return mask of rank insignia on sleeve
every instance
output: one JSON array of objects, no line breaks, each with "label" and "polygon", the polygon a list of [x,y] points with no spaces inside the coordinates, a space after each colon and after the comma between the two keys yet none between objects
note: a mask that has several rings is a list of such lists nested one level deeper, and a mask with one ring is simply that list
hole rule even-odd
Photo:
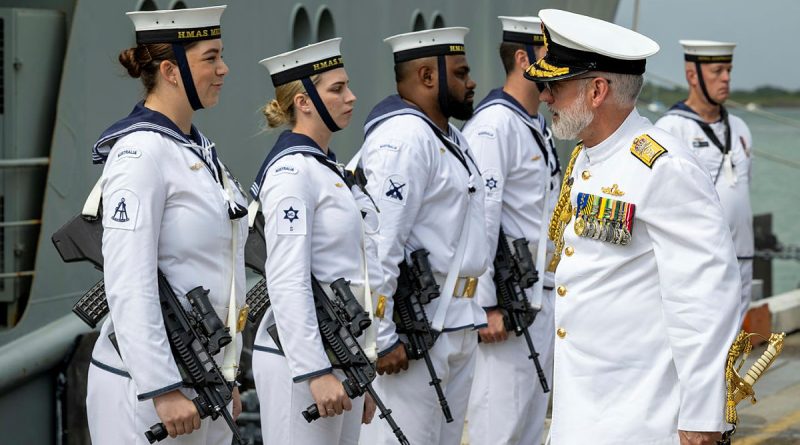
[{"label": "rank insignia on sleeve", "polygon": [[382,200],[391,202],[405,206],[407,199],[407,180],[403,177],[399,175],[392,175],[387,178],[384,183]]},{"label": "rank insignia on sleeve", "polygon": [[577,204],[575,209],[576,217],[574,228],[576,235],[620,245],[626,245],[630,242],[632,235],[632,230],[635,208],[634,204],[590,194],[578,193]]},{"label": "rank insignia on sleeve", "polygon": [[277,231],[277,235],[307,235],[307,219],[305,203],[301,199],[294,197],[286,197],[280,201],[275,212]]},{"label": "rank insignia on sleeve", "polygon": [[668,151],[648,135],[644,134],[635,139],[631,147],[631,152],[635,157],[641,161],[651,169],[657,159],[662,155]]},{"label": "rank insignia on sleeve", "polygon": [[104,226],[110,229],[135,230],[139,207],[139,199],[132,191],[124,189],[120,189],[111,194],[109,202],[113,202],[113,206],[107,209],[108,214]]}]

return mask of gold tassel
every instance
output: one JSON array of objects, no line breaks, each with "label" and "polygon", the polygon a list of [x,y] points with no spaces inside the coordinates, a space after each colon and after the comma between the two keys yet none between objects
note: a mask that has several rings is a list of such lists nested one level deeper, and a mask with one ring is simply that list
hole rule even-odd
[{"label": "gold tassel", "polygon": [[554,273],[561,258],[561,254],[564,246],[563,235],[566,226],[570,220],[572,215],[572,211],[570,199],[572,185],[569,181],[577,158],[583,147],[583,143],[579,143],[572,152],[569,162],[562,179],[562,184],[557,204],[551,217],[548,233],[549,239],[553,241],[555,245],[555,251],[549,264],[547,270]]}]

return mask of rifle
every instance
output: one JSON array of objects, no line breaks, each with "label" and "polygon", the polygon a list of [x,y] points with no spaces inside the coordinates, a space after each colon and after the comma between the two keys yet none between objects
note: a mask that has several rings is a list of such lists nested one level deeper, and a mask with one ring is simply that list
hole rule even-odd
[{"label": "rifle", "polygon": [[449,406],[441,386],[441,380],[437,375],[430,357],[429,353],[440,333],[432,329],[422,305],[439,296],[439,287],[436,283],[427,257],[429,253],[426,249],[419,249],[411,253],[411,265],[401,261],[397,285],[397,290],[393,297],[394,303],[394,320],[396,324],[398,333],[403,334],[408,338],[404,345],[410,359],[424,359],[427,368],[431,379],[429,385],[433,386],[447,424],[453,421]]},{"label": "rifle", "polygon": [[[401,444],[409,444],[402,431],[391,415],[392,411],[386,407],[371,385],[376,376],[376,370],[356,340],[371,323],[370,314],[364,311],[351,292],[348,281],[341,278],[330,284],[335,299],[328,298],[318,280],[311,274],[312,293],[314,298],[317,318],[324,348],[328,355],[333,366],[342,369],[346,377],[342,384],[348,396],[353,400],[366,392],[370,394],[380,412],[379,418],[386,420]],[[264,233],[264,217],[260,211],[256,216],[245,246],[245,264],[263,277],[265,276],[266,247]],[[247,293],[247,301],[251,308],[248,318],[251,323],[257,323],[270,304],[265,278],[263,278]],[[320,413],[315,403],[301,413],[308,423],[320,418]],[[276,328],[267,328],[280,349],[281,347]]]},{"label": "rifle", "polygon": [[494,263],[494,273],[493,278],[496,288],[496,292],[499,309],[503,315],[504,326],[507,331],[514,332],[516,336],[524,335],[529,352],[528,358],[533,361],[544,394],[550,391],[544,372],[538,359],[539,354],[535,350],[528,328],[532,325],[539,310],[532,307],[525,294],[524,290],[532,286],[539,280],[528,245],[528,241],[524,238],[513,240],[514,253],[511,252],[502,227],[499,232],[498,245]]},{"label": "rifle", "polygon": [[[233,433],[235,443],[242,443],[241,435],[226,407],[233,399],[233,385],[225,379],[213,357],[232,340],[229,330],[221,321],[208,300],[208,291],[198,286],[186,294],[192,308],[187,313],[164,275],[159,270],[158,277],[159,298],[166,331],[176,363],[184,382],[198,394],[193,401],[201,418],[210,417],[213,421],[222,416]],[[103,266],[102,249],[102,224],[99,218],[78,215],[53,234],[52,240],[64,262],[88,261],[101,271]],[[104,283],[101,279],[73,306],[73,311],[93,329],[109,311],[105,293]],[[144,433],[150,443],[162,440],[169,434],[162,423],[157,423]],[[113,332],[110,340],[117,347]]]}]

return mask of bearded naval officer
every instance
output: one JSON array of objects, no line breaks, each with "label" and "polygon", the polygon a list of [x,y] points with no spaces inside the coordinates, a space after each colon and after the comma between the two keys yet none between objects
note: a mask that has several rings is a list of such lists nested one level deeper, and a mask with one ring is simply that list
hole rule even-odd
[{"label": "bearded naval officer", "polygon": [[754,241],[753,218],[750,197],[752,135],[742,118],[729,114],[724,104],[729,97],[734,43],[692,40],[680,40],[684,50],[686,80],[689,85],[689,98],[673,105],[655,125],[668,131],[691,146],[695,154],[712,177],[732,235],[740,269],[742,287],[739,314],[743,317],[749,307],[752,295]]},{"label": "bearded naval officer", "polygon": [[[360,153],[360,164],[367,179],[367,188],[380,210],[380,232],[376,236],[386,283],[380,288],[378,305],[378,370],[382,375],[376,379],[375,388],[392,411],[412,444],[460,444],[474,367],[477,344],[475,329],[486,325],[486,315],[473,298],[477,278],[483,274],[490,259],[484,224],[484,191],[481,177],[466,140],[457,128],[448,122],[450,117],[465,120],[472,116],[475,82],[470,78],[464,43],[467,28],[454,27],[400,34],[386,39],[393,51],[398,95],[389,96],[375,106],[368,116],[365,128],[366,137]],[[434,389],[428,384],[431,379],[426,364],[419,360],[408,362],[406,348],[393,320],[394,302],[401,262],[410,261],[412,251],[427,249],[429,262],[441,294],[423,307],[432,328],[440,334],[429,353],[450,407],[453,421],[447,422]],[[393,444],[397,441],[388,426],[378,425],[377,440],[369,443]]]},{"label": "bearded naval officer", "polygon": [[[544,272],[545,255],[548,249],[547,228],[560,186],[560,168],[552,137],[543,116],[538,113],[540,103],[536,84],[524,78],[523,73],[534,62],[544,55],[541,21],[536,17],[499,17],[503,31],[499,52],[506,75],[505,85],[491,91],[476,108],[475,115],[466,124],[463,130],[481,170],[485,189],[486,226],[490,252],[496,252],[499,241],[511,245],[512,240],[525,238],[541,279],[525,290],[526,297],[539,312],[528,329],[547,381],[551,380],[554,333],[553,318],[553,272]],[[480,278],[476,298],[487,314],[488,326],[479,331],[481,342],[478,347],[475,376],[470,397],[468,419],[470,443],[474,445],[521,444],[541,444],[550,394],[539,383],[534,365],[528,357],[530,353],[523,337],[508,335],[504,319],[507,315],[499,305],[494,280],[494,265],[490,262],[488,271]],[[505,236],[499,239],[501,227]]]},{"label": "bearded naval officer", "polygon": [[559,10],[540,10],[548,53],[527,70],[528,79],[545,84],[540,96],[553,113],[553,132],[560,139],[582,139],[571,155],[549,233],[557,250],[550,267],[556,274],[554,381],[551,441],[554,445],[585,443],[605,445],[714,444],[725,428],[725,357],[737,330],[740,281],[733,244],[712,180],[685,143],[641,117],[635,109],[647,58],[658,51],[658,45],[647,37],[607,22]]}]

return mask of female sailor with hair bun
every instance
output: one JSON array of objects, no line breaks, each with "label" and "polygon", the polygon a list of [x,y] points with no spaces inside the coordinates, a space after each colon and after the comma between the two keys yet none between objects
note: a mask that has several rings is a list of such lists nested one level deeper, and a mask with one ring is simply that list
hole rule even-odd
[{"label": "female sailor with hair bun", "polygon": [[[158,273],[162,273],[180,299],[197,285],[209,290],[209,299],[218,316],[231,330],[233,341],[214,358],[227,380],[234,382],[241,346],[236,326],[245,295],[243,250],[246,233],[246,196],[218,157],[214,145],[191,123],[195,110],[216,105],[228,68],[223,59],[219,22],[225,6],[203,8],[128,13],[136,28],[137,46],[123,51],[118,58],[132,78],[141,78],[145,88],[145,100],[136,105],[130,115],[107,128],[93,148],[93,162],[105,164],[102,177],[104,278],[110,313],[94,349],[88,377],[87,412],[91,437],[94,444],[147,444],[144,432],[161,421],[170,437],[164,443],[230,445],[232,432],[223,420],[200,419],[192,399],[197,395],[184,385],[168,341],[159,300]],[[228,407],[236,418],[241,408],[237,388],[233,389],[233,405]]]},{"label": "female sailor with hair bun", "polygon": [[[376,250],[366,244],[365,232],[374,233],[378,225],[374,205],[357,185],[350,186],[329,145],[334,132],[349,125],[356,98],[351,91],[339,48],[341,39],[336,38],[260,61],[270,72],[276,96],[263,110],[270,128],[287,126],[292,129],[282,132],[263,163],[251,191],[264,213],[267,255],[265,271],[272,306],[257,330],[253,356],[253,371],[260,400],[262,428],[265,443],[292,445],[317,444],[357,444],[361,422],[370,423],[376,407],[369,396],[350,400],[342,385],[344,375],[332,366],[320,335],[311,281],[312,273],[327,294],[331,283],[342,277],[349,282],[352,293],[367,312],[373,314],[371,290],[380,280]],[[370,326],[360,338],[368,357],[375,361],[375,334]],[[308,423],[300,413],[312,404],[317,404],[321,419]]]}]

